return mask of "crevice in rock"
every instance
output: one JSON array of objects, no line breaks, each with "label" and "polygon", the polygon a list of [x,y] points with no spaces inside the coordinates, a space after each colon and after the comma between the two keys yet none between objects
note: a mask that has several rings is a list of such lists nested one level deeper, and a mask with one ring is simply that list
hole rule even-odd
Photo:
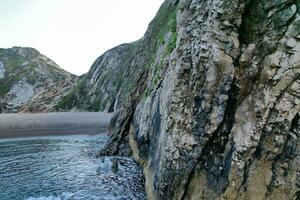
[{"label": "crevice in rock", "polygon": [[297,113],[295,117],[293,119],[291,125],[290,131],[296,134],[297,134],[296,131],[297,129],[300,125],[300,113]]},{"label": "crevice in rock", "polygon": [[300,200],[300,190],[296,192],[294,200],[295,199],[296,200]]},{"label": "crevice in rock", "polygon": [[[277,171],[279,167],[280,169],[280,163],[287,163],[287,166],[290,166],[290,161],[294,159],[296,155],[295,155],[297,139],[296,139],[290,134],[288,134],[287,138],[286,138],[284,146],[281,153],[276,156],[273,163],[272,164],[272,177],[269,185],[267,185],[267,195],[271,194],[276,187],[276,180],[278,172]],[[296,132],[300,124],[300,116],[299,114],[300,113],[296,114],[292,121],[290,130],[289,131],[293,134],[297,134]]]},{"label": "crevice in rock", "polygon": [[[211,189],[216,191],[216,193],[220,194],[225,191],[228,186],[228,178],[231,165],[231,162],[227,162],[227,159],[230,160],[232,159],[233,147],[232,141],[230,144],[230,150],[226,155],[225,148],[229,141],[230,133],[234,123],[234,118],[237,106],[237,97],[239,92],[239,88],[236,84],[236,79],[232,80],[231,88],[228,94],[228,99],[223,121],[218,127],[217,129],[208,140],[203,148],[203,150],[197,162],[194,167],[191,171],[188,177],[186,185],[184,188],[184,192],[181,198],[181,200],[185,199],[187,195],[189,188],[189,184],[190,184],[194,174],[198,171],[205,170],[207,173],[209,182],[208,185]],[[216,157],[218,160],[218,164],[216,164]]]},{"label": "crevice in rock", "polygon": [[252,160],[248,160],[245,164],[244,169],[243,167],[244,172],[243,170],[243,176],[242,183],[238,186],[236,194],[235,200],[239,199],[239,195],[242,190],[245,191],[247,191],[247,187],[244,186],[247,184],[247,181],[249,177],[249,173],[250,167],[252,163]]},{"label": "crevice in rock", "polygon": [[113,102],[112,100],[110,107],[109,105],[108,113],[110,113],[114,112],[115,102],[116,102],[114,97]]}]

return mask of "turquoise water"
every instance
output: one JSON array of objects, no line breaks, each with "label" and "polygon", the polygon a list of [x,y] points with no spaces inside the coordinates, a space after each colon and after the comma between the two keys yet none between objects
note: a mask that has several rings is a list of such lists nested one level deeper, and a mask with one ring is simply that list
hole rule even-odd
[{"label": "turquoise water", "polygon": [[[96,158],[95,154],[97,150],[101,149],[107,140],[106,134],[94,136],[68,136],[37,138],[33,138],[18,140],[0,140],[0,200],[75,200],[79,199],[86,200],[93,199],[97,200],[124,199],[145,199],[145,195],[143,187],[144,182],[141,170],[131,159],[122,157],[104,157]],[[117,172],[112,165],[112,160],[116,161],[118,168]]]}]

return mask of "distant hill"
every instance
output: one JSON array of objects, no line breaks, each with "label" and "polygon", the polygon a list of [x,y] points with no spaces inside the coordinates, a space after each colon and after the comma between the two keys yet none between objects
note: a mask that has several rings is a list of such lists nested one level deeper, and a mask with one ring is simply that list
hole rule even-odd
[{"label": "distant hill", "polygon": [[62,69],[54,62],[34,49],[32,48],[14,47],[7,49],[0,49],[0,112],[4,113],[19,112],[42,112],[51,111],[53,106],[71,89],[77,80],[76,76]]}]

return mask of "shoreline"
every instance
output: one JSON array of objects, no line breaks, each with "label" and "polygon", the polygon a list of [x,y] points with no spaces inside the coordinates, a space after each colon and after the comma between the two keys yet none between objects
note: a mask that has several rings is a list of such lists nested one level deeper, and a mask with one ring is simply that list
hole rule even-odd
[{"label": "shoreline", "polygon": [[24,113],[16,114],[0,114],[0,139],[20,138],[31,137],[56,136],[77,135],[95,135],[107,132],[108,125],[110,121],[112,114],[110,113],[90,113],[86,112],[78,113],[67,112],[65,113],[48,113],[28,114]]},{"label": "shoreline", "polygon": [[81,128],[76,129],[70,128],[67,128],[63,129],[31,129],[19,131],[20,130],[0,130],[0,140],[3,139],[10,139],[36,137],[56,136],[83,135],[94,135],[106,133],[107,129],[100,129],[94,128],[96,129],[90,128],[91,129]]}]

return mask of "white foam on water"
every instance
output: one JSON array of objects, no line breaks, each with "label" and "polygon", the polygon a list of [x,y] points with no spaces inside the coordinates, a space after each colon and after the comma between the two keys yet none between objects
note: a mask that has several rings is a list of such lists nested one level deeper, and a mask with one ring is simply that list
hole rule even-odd
[{"label": "white foam on water", "polygon": [[61,200],[61,198],[52,196],[47,196],[49,197],[30,197],[25,200]]},{"label": "white foam on water", "polygon": [[24,200],[66,200],[71,199],[74,195],[74,193],[66,192],[65,192],[59,197],[50,195],[50,196],[33,197],[30,197]]}]

